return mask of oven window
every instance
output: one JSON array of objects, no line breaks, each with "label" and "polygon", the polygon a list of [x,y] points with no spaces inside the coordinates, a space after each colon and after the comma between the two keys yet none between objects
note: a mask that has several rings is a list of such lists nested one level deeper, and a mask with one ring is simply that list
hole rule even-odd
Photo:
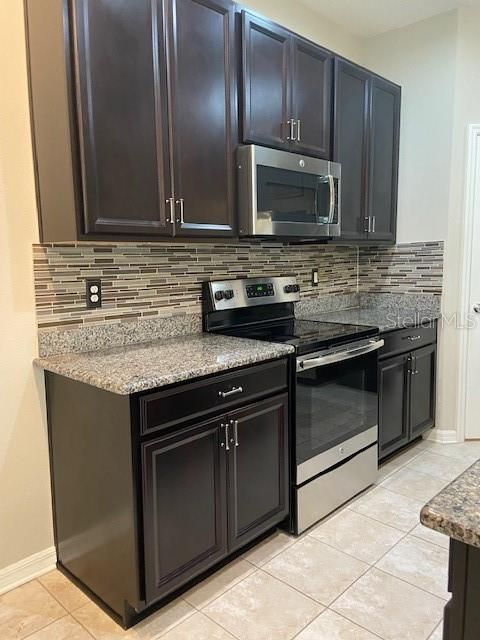
[{"label": "oven window", "polygon": [[[330,209],[330,187],[328,176],[320,176],[259,165],[257,169],[257,209],[259,217],[268,218],[275,222],[282,222],[328,224]],[[337,212],[336,207],[334,222],[336,222]]]},{"label": "oven window", "polygon": [[296,424],[296,448],[297,465],[377,425],[378,421],[377,376],[377,353],[372,353],[357,358],[297,373]]}]

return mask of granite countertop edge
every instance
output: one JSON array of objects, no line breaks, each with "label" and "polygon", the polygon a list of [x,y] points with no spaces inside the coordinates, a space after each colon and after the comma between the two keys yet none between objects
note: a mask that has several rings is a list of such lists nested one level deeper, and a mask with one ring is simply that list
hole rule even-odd
[{"label": "granite countertop edge", "polygon": [[[67,354],[35,359],[33,364],[39,368],[100,389],[120,395],[128,395],[208,376],[254,364],[282,358],[295,352],[292,346],[240,338],[200,334],[150,342],[89,352]],[[181,363],[178,364],[178,353],[182,353]],[[162,363],[156,368],[155,362]],[[191,365],[183,364],[194,361]]]},{"label": "granite countertop edge", "polygon": [[426,504],[421,510],[420,521],[426,527],[448,536],[453,539],[475,547],[480,547],[480,460],[478,460]]}]

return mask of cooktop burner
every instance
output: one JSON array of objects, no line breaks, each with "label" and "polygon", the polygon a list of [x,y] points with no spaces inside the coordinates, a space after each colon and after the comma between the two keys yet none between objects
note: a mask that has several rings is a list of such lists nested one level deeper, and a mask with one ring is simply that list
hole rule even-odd
[{"label": "cooktop burner", "polygon": [[260,340],[285,343],[295,346],[298,354],[306,353],[359,339],[375,336],[378,332],[378,328],[359,325],[350,325],[328,322],[322,322],[310,320],[287,319],[270,323],[244,326],[225,329],[222,333],[235,336]]}]

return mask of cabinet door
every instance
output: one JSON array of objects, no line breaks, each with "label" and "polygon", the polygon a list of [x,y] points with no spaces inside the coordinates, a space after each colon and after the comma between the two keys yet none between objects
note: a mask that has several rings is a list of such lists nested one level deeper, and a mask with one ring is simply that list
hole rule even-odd
[{"label": "cabinet door", "polygon": [[416,350],[412,354],[411,396],[410,403],[410,431],[412,439],[418,436],[426,430],[434,426],[435,416],[435,406],[436,352],[436,345],[432,345]]},{"label": "cabinet door", "polygon": [[372,231],[368,235],[369,240],[395,241],[396,235],[399,147],[400,107],[401,88],[379,78],[373,77],[371,83],[371,114],[369,160],[369,181],[368,214],[372,218],[371,227]]},{"label": "cabinet door", "polygon": [[410,375],[409,370],[409,358],[406,354],[379,362],[378,366],[379,398],[379,457],[382,458],[396,450],[408,442],[409,438],[408,419],[408,400]]},{"label": "cabinet door", "polygon": [[235,173],[234,138],[236,129],[235,82],[235,56],[234,5],[228,0],[169,0],[170,58],[170,81],[173,154],[174,191],[176,200],[176,234],[188,236],[209,235],[214,236],[233,235],[234,217],[234,177]]},{"label": "cabinet door", "polygon": [[334,160],[341,163],[342,169],[341,194],[341,239],[348,240],[366,239],[366,208],[368,133],[369,95],[369,74],[357,66],[337,58],[335,62],[334,151]]},{"label": "cabinet door", "polygon": [[76,93],[83,191],[84,227],[85,234],[171,234],[171,225],[166,222],[165,200],[170,194],[166,109],[166,83],[162,12],[153,0],[74,0],[71,4],[72,14],[75,71],[77,79]]},{"label": "cabinet door", "polygon": [[225,444],[222,440],[224,432],[217,419],[190,429],[183,430],[169,437],[164,437],[144,444],[142,450],[143,480],[146,599],[149,603],[170,592],[226,555],[227,541]]},{"label": "cabinet door", "polygon": [[243,140],[247,143],[253,143],[286,149],[290,146],[288,122],[291,117],[290,49],[290,35],[279,26],[243,11],[242,20],[243,44],[243,90],[242,94],[243,130]]},{"label": "cabinet door", "polygon": [[333,59],[330,53],[299,38],[293,38],[293,59],[292,110],[293,116],[297,121],[297,127],[295,133],[296,141],[291,148],[295,151],[328,159],[330,158],[330,140],[332,69]]},{"label": "cabinet door", "polygon": [[288,396],[285,394],[250,406],[229,415],[230,449],[228,457],[229,496],[228,500],[229,542],[229,550],[236,549],[284,519],[289,512],[288,435]]}]

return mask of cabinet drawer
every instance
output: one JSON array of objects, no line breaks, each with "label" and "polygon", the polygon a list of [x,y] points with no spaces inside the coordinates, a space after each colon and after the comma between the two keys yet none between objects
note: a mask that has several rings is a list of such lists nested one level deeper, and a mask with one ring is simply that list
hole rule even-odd
[{"label": "cabinet drawer", "polygon": [[195,418],[220,410],[229,410],[235,407],[240,406],[254,399],[284,390],[287,386],[287,360],[281,360],[258,365],[233,372],[185,384],[146,395],[140,397],[140,417],[142,434],[166,428],[188,419]]},{"label": "cabinet drawer", "polygon": [[432,326],[423,326],[405,329],[400,329],[387,333],[382,336],[385,342],[384,346],[379,352],[379,357],[383,358],[398,354],[405,353],[427,345],[436,342],[437,338],[437,328],[436,323]]}]

